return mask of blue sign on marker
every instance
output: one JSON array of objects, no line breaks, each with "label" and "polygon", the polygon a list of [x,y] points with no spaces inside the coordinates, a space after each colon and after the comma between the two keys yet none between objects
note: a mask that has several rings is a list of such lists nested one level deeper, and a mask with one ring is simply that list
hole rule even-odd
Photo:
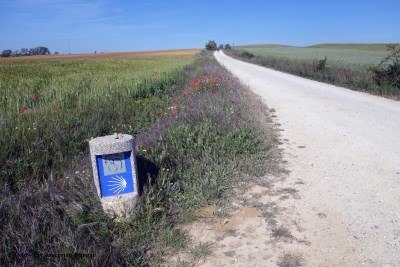
[{"label": "blue sign on marker", "polygon": [[112,154],[106,155],[100,155],[96,157],[97,161],[98,170],[100,183],[100,188],[102,197],[112,196],[124,194],[133,192],[134,188],[132,176],[131,156],[131,152],[123,152],[121,153]]}]

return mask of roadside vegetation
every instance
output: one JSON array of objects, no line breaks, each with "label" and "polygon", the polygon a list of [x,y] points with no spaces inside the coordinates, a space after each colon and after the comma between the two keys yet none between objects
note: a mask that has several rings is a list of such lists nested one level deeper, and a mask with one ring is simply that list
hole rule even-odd
[{"label": "roadside vegetation", "polygon": [[[398,83],[400,75],[398,57],[399,59],[400,51],[399,45],[390,45],[386,46],[386,51],[381,51],[383,45],[349,45],[345,46],[341,45],[321,45],[314,47],[304,48],[288,46],[270,45],[256,45],[250,46],[238,47],[227,52],[229,55],[245,61],[303,77],[340,86],[398,99],[400,96],[400,87]],[[369,46],[371,50],[367,50]]]},{"label": "roadside vegetation", "polygon": [[[184,249],[190,241],[176,226],[194,219],[193,211],[202,206],[223,201],[229,194],[232,184],[240,174],[262,175],[269,163],[268,156],[275,142],[274,136],[260,127],[253,109],[239,83],[206,52],[194,59],[175,59],[158,57],[142,59],[127,59],[6,62],[0,64],[1,81],[0,114],[0,232],[0,265],[115,265],[132,266],[161,264],[163,257]],[[104,214],[94,186],[88,152],[88,141],[92,137],[119,132],[135,135],[137,146],[139,176],[142,194],[135,210],[127,220],[117,221]],[[259,167],[256,171],[249,162]]]},{"label": "roadside vegetation", "polygon": [[358,50],[377,51],[386,51],[387,49],[387,44],[382,43],[374,44],[350,44],[352,43],[346,44],[338,44],[332,43],[330,44],[320,44],[316,45],[308,46],[308,48],[330,48],[335,49],[354,50]]}]

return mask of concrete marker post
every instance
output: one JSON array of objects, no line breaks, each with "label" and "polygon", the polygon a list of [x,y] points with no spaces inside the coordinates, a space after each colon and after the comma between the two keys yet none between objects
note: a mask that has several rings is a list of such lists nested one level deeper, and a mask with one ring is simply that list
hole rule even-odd
[{"label": "concrete marker post", "polygon": [[136,160],[134,139],[131,135],[121,134],[115,134],[106,136],[94,138],[89,141],[91,160],[92,165],[94,182],[104,210],[110,215],[115,215],[117,218],[126,217],[127,213],[133,209],[139,196],[139,189]]}]

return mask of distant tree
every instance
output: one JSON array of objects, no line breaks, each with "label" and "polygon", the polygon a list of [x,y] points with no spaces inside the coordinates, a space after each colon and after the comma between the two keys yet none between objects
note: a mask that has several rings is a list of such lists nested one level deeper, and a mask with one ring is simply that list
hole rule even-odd
[{"label": "distant tree", "polygon": [[20,54],[23,55],[28,55],[29,53],[29,49],[27,48],[21,48],[20,50]]},{"label": "distant tree", "polygon": [[12,54],[12,50],[8,49],[4,50],[3,50],[1,54],[1,57],[10,57]]},{"label": "distant tree", "polygon": [[60,53],[57,51],[55,51],[54,54],[57,55]]},{"label": "distant tree", "polygon": [[46,47],[39,46],[39,47],[32,48],[29,50],[29,54],[32,55],[49,55],[50,53],[49,49]]},{"label": "distant tree", "polygon": [[217,50],[217,43],[215,41],[211,40],[205,45],[206,50],[213,51]]},{"label": "distant tree", "polygon": [[19,50],[16,50],[13,52],[13,56],[19,56],[20,55],[20,51]]},{"label": "distant tree", "polygon": [[94,54],[97,54],[97,51],[94,51]]},{"label": "distant tree", "polygon": [[231,48],[230,44],[225,44],[224,49],[227,50],[231,50]]},{"label": "distant tree", "polygon": [[219,51],[220,50],[224,49],[224,45],[222,44],[221,43],[218,47]]}]

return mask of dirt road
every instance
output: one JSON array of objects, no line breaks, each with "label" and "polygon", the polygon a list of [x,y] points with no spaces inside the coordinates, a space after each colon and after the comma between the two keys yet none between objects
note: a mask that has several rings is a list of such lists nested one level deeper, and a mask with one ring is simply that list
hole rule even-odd
[{"label": "dirt road", "polygon": [[[383,98],[297,77],[233,59],[220,52],[216,52],[215,56],[219,62],[264,99],[267,105],[276,110],[277,120],[281,125],[286,159],[290,173],[286,182],[289,184],[300,183],[299,192],[300,198],[293,202],[296,217],[300,219],[300,228],[304,236],[310,243],[297,249],[303,255],[307,266],[400,266],[400,103]],[[290,243],[285,250],[290,251]]]}]

